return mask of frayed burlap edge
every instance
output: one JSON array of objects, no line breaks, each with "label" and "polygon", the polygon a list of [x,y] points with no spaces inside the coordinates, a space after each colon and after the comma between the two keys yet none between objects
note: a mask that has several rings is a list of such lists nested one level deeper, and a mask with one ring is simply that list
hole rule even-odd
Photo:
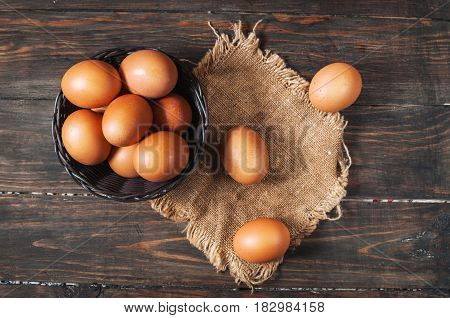
[{"label": "frayed burlap edge", "polygon": [[[339,113],[325,113],[313,107],[310,102],[307,89],[310,84],[295,71],[287,67],[284,61],[279,55],[267,50],[263,52],[259,47],[259,40],[256,36],[255,30],[260,21],[255,24],[252,32],[246,37],[243,32],[241,22],[232,25],[234,36],[232,40],[226,33],[219,34],[208,21],[208,24],[217,37],[214,47],[209,50],[193,71],[201,83],[203,77],[213,70],[218,63],[223,63],[232,52],[237,49],[247,50],[257,55],[264,66],[268,68],[281,83],[305,105],[317,116],[332,129],[344,130],[347,123]],[[228,267],[230,274],[234,277],[237,284],[244,283],[251,288],[255,285],[263,282],[271,277],[283,259],[258,265],[256,271],[249,271],[249,267],[233,253],[228,253],[220,249],[220,245],[213,241],[200,226],[190,220],[188,211],[178,211],[166,197],[161,197],[150,202],[150,206],[162,215],[175,221],[189,221],[184,231],[190,243],[203,252],[217,271],[225,271]],[[347,148],[343,142],[343,150],[338,161],[340,168],[339,175],[335,184],[328,192],[328,194],[316,208],[308,212],[310,223],[299,233],[291,233],[291,246],[295,247],[299,245],[302,239],[314,232],[320,220],[338,220],[342,215],[340,202],[346,194],[345,188],[348,182],[348,172],[351,165],[351,159]],[[336,215],[331,217],[327,214],[336,207]]]}]

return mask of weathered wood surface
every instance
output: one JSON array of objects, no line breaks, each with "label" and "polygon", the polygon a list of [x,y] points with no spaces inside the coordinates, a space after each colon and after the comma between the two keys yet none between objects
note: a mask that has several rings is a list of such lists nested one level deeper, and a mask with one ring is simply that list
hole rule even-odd
[{"label": "weathered wood surface", "polygon": [[[167,1],[143,0],[133,1],[111,0],[106,2],[101,0],[74,0],[68,1],[54,0],[31,1],[27,0],[9,0],[10,7],[20,10],[40,9],[57,11],[64,10],[71,10],[124,11],[134,11],[183,12],[187,11],[194,12],[232,12],[241,13],[245,12],[262,13],[291,13],[299,15],[314,14],[322,14],[352,16],[382,16],[391,17],[420,18],[429,14],[444,4],[444,0],[411,1],[407,0],[386,0],[378,1],[374,0],[362,1],[336,0],[326,0],[318,1],[314,0],[298,1],[286,0],[276,1],[264,0],[252,1],[231,0],[218,3],[214,0],[192,1],[187,6],[185,1]],[[431,17],[449,19],[449,10],[439,10]],[[7,6],[0,9],[7,10]]]},{"label": "weathered wood surface", "polygon": [[[181,232],[185,224],[168,221],[148,209],[145,204],[122,204],[89,197],[64,198],[59,196],[5,196],[0,196],[2,211],[2,221],[0,225],[0,277],[23,281],[69,282],[151,286],[181,287],[235,288],[235,284],[228,273],[216,273],[202,253],[190,245]],[[339,222],[324,222],[298,249],[287,254],[285,261],[273,278],[264,284],[264,288],[286,287],[353,288],[450,288],[448,273],[449,210],[446,204],[378,204],[355,202],[344,202],[345,217]]]},{"label": "weathered wood surface", "polygon": [[[426,198],[446,199],[450,197],[450,115],[450,108],[443,106],[437,107],[403,106],[391,107],[387,106],[367,107],[354,106],[343,112],[349,123],[346,130],[345,139],[351,153],[353,161],[348,189],[348,198],[405,198],[409,199]],[[57,159],[53,149],[53,143],[51,135],[51,120],[53,105],[50,101],[40,100],[0,100],[0,138],[3,148],[0,153],[0,191],[55,193],[69,193],[82,194],[87,193],[67,175]]]},{"label": "weathered wood surface", "polygon": [[444,289],[437,291],[433,289],[342,289],[327,288],[283,289],[271,289],[262,287],[258,287],[252,292],[248,289],[233,288],[229,289],[188,288],[184,287],[131,287],[109,286],[81,284],[76,285],[66,284],[35,284],[29,285],[11,283],[0,285],[0,296],[6,297],[33,298],[37,297],[76,298],[125,298],[138,297],[142,298],[153,297],[161,298],[172,297],[179,298],[183,297],[198,298],[222,297],[229,298],[242,297],[251,298],[260,298],[264,297],[275,298],[282,298],[287,297],[291,298],[328,297],[359,297],[363,298],[374,297],[446,297],[448,290]]},{"label": "weathered wood surface", "polygon": [[68,298],[66,297],[75,298],[91,298],[100,297],[103,292],[101,285],[77,284],[78,285],[66,284],[42,284],[38,283],[26,284],[22,284],[4,281],[0,286],[0,297],[19,298],[34,298],[39,297]]},{"label": "weathered wood surface", "polygon": [[449,42],[448,22],[439,20],[423,20],[417,23],[413,20],[398,18],[348,17],[332,16],[302,16],[287,14],[265,14],[261,15],[228,13],[212,14],[205,13],[115,12],[100,12],[84,11],[80,12],[28,11],[22,16],[14,12],[0,12],[0,86],[5,88],[0,93],[1,99],[53,99],[57,93],[61,78],[67,68],[76,62],[106,48],[125,46],[140,46],[159,47],[176,56],[197,62],[214,43],[215,36],[205,23],[210,19],[218,29],[229,29],[231,21],[242,19],[250,29],[258,19],[265,18],[258,30],[263,46],[278,53],[294,68],[309,79],[320,68],[333,61],[355,62],[362,75],[365,86],[357,105],[443,105],[449,101],[450,85],[448,62]]},{"label": "weathered wood surface", "polygon": [[[449,297],[449,211],[448,204],[450,188],[450,122],[448,98],[450,94],[448,6],[436,11],[445,1],[372,1],[227,1],[219,4],[215,1],[164,1],[52,1],[7,0],[0,8],[0,295],[23,297],[287,297]],[[345,136],[353,161],[343,219],[335,223],[325,222],[295,251],[291,251],[275,276],[250,295],[249,290],[237,288],[228,273],[217,274],[204,256],[184,239],[183,225],[171,222],[150,211],[145,203],[125,204],[110,202],[89,196],[67,176],[54,155],[51,134],[52,101],[57,92],[61,76],[70,65],[104,48],[141,45],[160,47],[176,56],[198,61],[216,40],[205,22],[210,21],[219,29],[228,30],[231,21],[242,20],[249,30],[259,18],[264,20],[257,30],[263,47],[279,53],[289,64],[308,79],[322,66],[334,61],[356,62],[365,82],[363,92],[356,105],[342,113],[349,122]],[[417,202],[425,199],[429,204],[405,203],[409,198]],[[22,284],[16,281],[39,282],[39,285]],[[394,203],[375,203],[380,198]]]}]

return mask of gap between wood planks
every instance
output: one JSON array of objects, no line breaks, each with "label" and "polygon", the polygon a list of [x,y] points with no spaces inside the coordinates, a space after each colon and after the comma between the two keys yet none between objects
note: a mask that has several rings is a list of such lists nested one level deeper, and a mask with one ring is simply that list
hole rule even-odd
[{"label": "gap between wood planks", "polygon": [[[389,198],[345,198],[341,200],[344,202],[355,202],[378,203],[419,203],[428,204],[432,203],[441,204],[445,204],[450,203],[450,199],[432,199],[410,198],[406,198],[396,199],[388,197]],[[74,197],[96,197],[95,195],[88,193],[67,193],[45,192],[29,192],[7,191],[0,191],[0,195],[31,196],[51,196]]]}]

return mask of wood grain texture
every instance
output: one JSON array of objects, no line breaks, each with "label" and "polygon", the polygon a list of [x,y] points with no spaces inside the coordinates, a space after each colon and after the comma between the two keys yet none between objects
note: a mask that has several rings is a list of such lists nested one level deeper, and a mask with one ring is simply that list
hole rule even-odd
[{"label": "wood grain texture", "polygon": [[[392,17],[423,17],[446,2],[442,0],[410,1],[406,0],[359,1],[339,0],[313,1],[315,0],[297,1],[282,0],[272,1],[265,0],[259,1],[248,1],[232,0],[218,3],[216,0],[190,1],[188,7],[184,1],[153,1],[143,0],[133,1],[111,0],[107,2],[99,0],[73,0],[69,1],[53,0],[36,1],[18,0],[9,0],[8,2],[13,8],[21,10],[42,9],[59,11],[64,10],[102,10],[109,11],[114,10],[137,11],[160,11],[164,12],[175,11],[205,12],[209,11],[218,12],[228,11],[233,12],[249,12],[262,13],[285,12],[294,13],[299,15],[310,14],[351,15],[375,16],[380,15]],[[449,10],[441,10],[433,14],[433,18],[449,19]],[[7,10],[8,6],[3,6],[2,10]]]},{"label": "wood grain texture", "polygon": [[336,298],[345,297],[359,298],[376,297],[410,297],[414,298],[423,297],[445,297],[449,290],[442,289],[438,292],[433,289],[354,289],[341,290],[330,288],[323,288],[296,290],[286,289],[271,289],[262,287],[258,287],[252,292],[247,288],[220,289],[173,287],[130,287],[91,285],[87,284],[69,285],[65,284],[49,285],[44,284],[35,285],[11,284],[6,284],[0,285],[0,295],[4,295],[4,297],[25,298],[47,297],[56,298],[94,298],[96,297],[105,298],[181,298],[185,297],[194,298],[263,298],[303,298],[332,297]]},{"label": "wood grain texture", "polygon": [[80,284],[75,285],[71,284],[42,284],[38,283],[28,284],[10,284],[4,283],[0,285],[0,297],[17,298],[35,298],[39,297],[54,298],[92,298],[99,297],[102,292],[102,288],[100,285]]},{"label": "wood grain texture", "polygon": [[[450,107],[422,107],[418,106],[400,107],[379,106],[375,107],[360,107],[355,105],[342,113],[349,122],[345,135],[345,140],[352,156],[353,162],[348,189],[348,197],[385,198],[389,197],[400,198],[433,198],[448,199],[450,195],[450,172],[447,168],[450,164]],[[51,135],[51,118],[53,110],[52,102],[44,100],[0,100],[0,142],[3,148],[0,154],[0,191],[67,193],[83,194],[87,192],[73,181],[64,170],[53,151],[53,143]]]},{"label": "wood grain texture", "polygon": [[220,13],[216,14],[200,13],[154,12],[80,12],[28,11],[23,16],[15,12],[0,12],[0,86],[9,88],[0,92],[0,99],[52,99],[57,93],[62,75],[69,66],[105,48],[142,45],[161,48],[176,56],[197,62],[214,43],[214,35],[205,22],[211,20],[217,28],[228,30],[231,21],[243,20],[249,30],[259,18],[265,19],[258,29],[263,46],[280,54],[290,66],[296,69],[308,79],[323,66],[334,61],[355,62],[362,75],[364,88],[357,105],[444,105],[448,100],[450,85],[448,61],[449,34],[447,21],[415,20],[393,18],[322,16],[302,16],[286,13],[265,13],[258,15],[243,13]]},{"label": "wood grain texture", "polygon": [[305,298],[328,297],[338,298],[345,297],[357,298],[378,297],[446,297],[448,290],[443,289],[439,291],[432,289],[409,290],[389,289],[370,289],[348,290],[325,289],[295,290],[283,290],[282,288],[273,290],[263,288],[257,289],[252,293],[247,289],[241,289],[229,290],[225,289],[213,290],[170,288],[157,289],[145,288],[126,289],[108,288],[104,288],[98,297],[109,297],[107,298],[118,297],[175,297],[179,298],[184,297],[209,298],[215,297],[228,298],[242,297],[249,298]]},{"label": "wood grain texture", "polygon": [[[115,285],[229,289],[237,287],[228,273],[216,273],[202,253],[190,245],[181,232],[185,224],[168,221],[146,207],[146,203],[122,204],[89,197],[64,198],[59,196],[12,196],[2,195],[0,199],[1,212],[0,235],[0,277],[4,280],[114,284]],[[264,283],[263,288],[395,288],[449,288],[448,266],[449,262],[448,246],[450,213],[446,204],[372,204],[347,201],[344,205],[345,217],[339,222],[323,222],[312,236],[304,240],[302,245],[295,251],[288,252],[285,261],[271,280]]]}]

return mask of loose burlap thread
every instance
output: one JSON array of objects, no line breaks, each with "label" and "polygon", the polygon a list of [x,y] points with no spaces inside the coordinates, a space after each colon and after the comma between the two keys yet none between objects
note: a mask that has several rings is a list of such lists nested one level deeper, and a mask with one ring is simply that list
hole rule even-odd
[{"label": "loose burlap thread", "polygon": [[[283,259],[260,264],[252,264],[240,259],[233,250],[232,242],[234,234],[244,223],[259,217],[277,218],[288,227],[291,237],[291,246],[298,246],[304,237],[312,233],[321,220],[337,219],[341,216],[340,201],[345,196],[350,159],[348,151],[343,142],[343,133],[346,123],[340,114],[323,113],[313,107],[308,98],[309,83],[286,65],[280,56],[269,51],[261,51],[255,29],[245,37],[240,22],[233,25],[233,38],[224,33],[220,34],[210,25],[217,37],[214,47],[203,57],[194,70],[204,92],[208,106],[210,126],[208,144],[216,144],[228,127],[242,125],[252,127],[264,137],[270,153],[270,172],[262,182],[251,186],[241,185],[226,175],[222,168],[206,163],[219,160],[215,146],[208,147],[196,170],[178,187],[159,199],[151,201],[151,207],[164,216],[177,221],[187,221],[186,234],[190,243],[202,251],[218,271],[228,270],[238,283],[243,282],[250,286],[261,283],[271,277]],[[337,216],[332,217],[327,214],[335,208]]]}]

